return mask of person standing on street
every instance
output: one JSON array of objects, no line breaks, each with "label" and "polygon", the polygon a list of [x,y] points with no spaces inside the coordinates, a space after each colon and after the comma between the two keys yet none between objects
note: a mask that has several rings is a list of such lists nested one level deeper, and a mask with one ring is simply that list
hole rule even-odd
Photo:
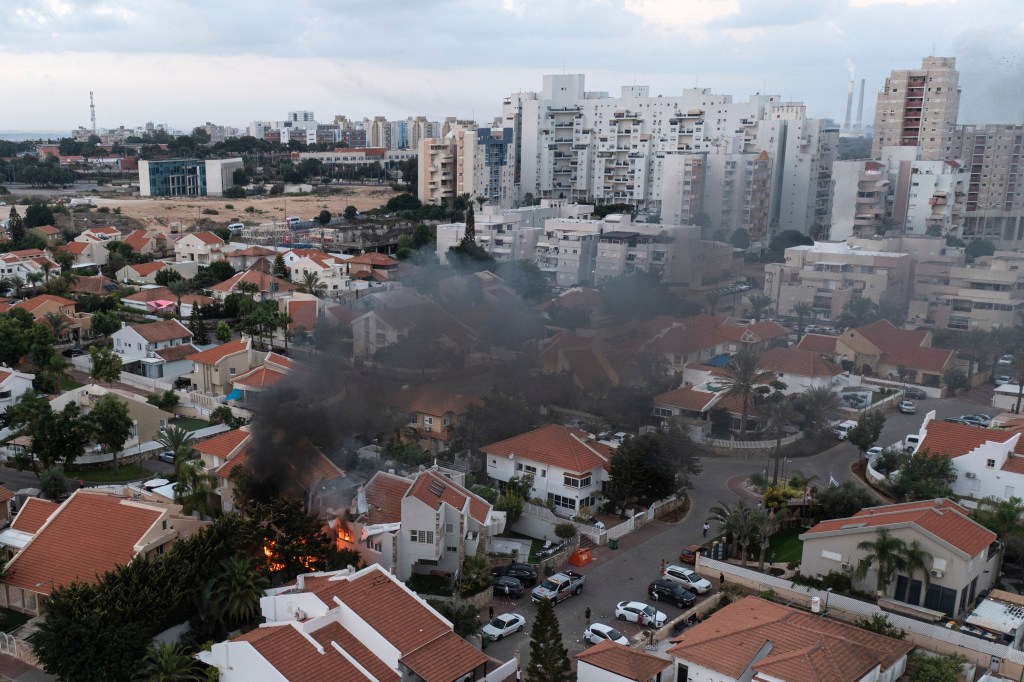
[{"label": "person standing on street", "polygon": [[720,572],[720,588],[724,586],[725,579],[724,572]]},{"label": "person standing on street", "polygon": [[584,614],[587,626],[589,627],[591,619],[591,607],[587,606]]},{"label": "person standing on street", "polygon": [[492,621],[494,618],[494,610],[493,606],[489,606],[489,621]]},{"label": "person standing on street", "polygon": [[710,525],[706,520],[703,525],[703,537],[706,538],[710,529]]}]

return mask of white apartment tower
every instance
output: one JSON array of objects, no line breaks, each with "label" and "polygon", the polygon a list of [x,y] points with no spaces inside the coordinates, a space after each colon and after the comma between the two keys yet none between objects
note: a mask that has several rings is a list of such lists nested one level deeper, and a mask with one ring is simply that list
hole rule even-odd
[{"label": "white apartment tower", "polygon": [[984,238],[995,241],[1001,248],[1014,249],[1024,248],[1024,163],[1021,158],[1024,144],[1024,124],[992,124],[980,126],[967,125],[958,127],[951,136],[948,158],[962,159],[969,176],[965,207],[964,238]]},{"label": "white apartment tower", "polygon": [[956,126],[960,99],[959,74],[955,67],[956,59],[951,57],[925,57],[920,69],[892,71],[877,99],[873,133],[872,158],[879,158],[883,146],[920,146],[922,160],[942,160],[947,158],[945,150],[948,138]]}]

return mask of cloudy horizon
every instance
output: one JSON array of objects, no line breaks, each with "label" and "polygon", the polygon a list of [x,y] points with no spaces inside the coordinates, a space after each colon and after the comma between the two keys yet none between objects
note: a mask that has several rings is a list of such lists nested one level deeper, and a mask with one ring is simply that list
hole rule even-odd
[{"label": "cloudy horizon", "polygon": [[110,0],[15,0],[7,13],[7,39],[0,51],[5,68],[0,73],[0,130],[54,131],[89,125],[89,91],[95,91],[98,128],[137,127],[150,120],[187,131],[206,122],[241,127],[253,120],[281,120],[289,110],[312,110],[319,121],[331,121],[337,113],[355,120],[376,115],[472,118],[485,124],[500,113],[502,98],[514,92],[539,90],[545,73],[584,73],[587,89],[618,94],[621,85],[649,84],[652,94],[674,95],[695,85],[742,100],[759,91],[806,103],[809,115],[843,121],[849,77],[866,79],[864,123],[872,123],[875,97],[892,69],[916,68],[927,54],[956,57],[962,91],[961,123],[1024,123],[1024,4],[1017,0],[788,0],[421,0],[411,7],[365,0],[298,0],[282,12],[279,5],[228,0],[212,3],[184,0],[148,5]]}]

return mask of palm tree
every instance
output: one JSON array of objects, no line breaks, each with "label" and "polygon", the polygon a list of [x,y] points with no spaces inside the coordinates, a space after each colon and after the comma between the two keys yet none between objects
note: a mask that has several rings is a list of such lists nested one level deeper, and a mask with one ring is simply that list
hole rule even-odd
[{"label": "palm tree", "polygon": [[177,455],[183,452],[186,447],[189,446],[194,439],[191,433],[180,427],[173,425],[169,425],[161,429],[156,440],[159,443]]},{"label": "palm tree", "polygon": [[750,305],[750,313],[752,318],[758,321],[770,310],[772,303],[772,297],[766,294],[753,294],[748,297],[748,301]]},{"label": "palm tree", "polygon": [[855,576],[859,579],[863,579],[872,566],[876,565],[877,575],[876,590],[878,595],[884,595],[895,573],[903,567],[903,557],[906,551],[906,545],[902,540],[892,535],[887,528],[882,528],[877,531],[875,541],[866,540],[861,542],[857,545],[858,549],[869,552],[858,564],[855,571]]},{"label": "palm tree", "polygon": [[825,426],[829,420],[834,418],[840,408],[840,402],[836,393],[828,386],[818,386],[805,389],[799,396],[800,410],[805,417],[805,425],[809,426],[809,431]]},{"label": "palm tree", "polygon": [[41,267],[44,281],[48,283],[50,279],[51,273],[53,269],[53,264],[48,260],[46,260],[41,263]]},{"label": "palm tree", "polygon": [[27,284],[30,288],[34,288],[37,285],[42,282],[43,278],[43,273],[36,271],[27,274],[26,279]]},{"label": "palm tree", "polygon": [[[1020,520],[1024,512],[1024,502],[1021,498],[1013,497],[1004,500],[989,496],[979,501],[974,516],[976,521],[996,534],[1000,542],[1005,545],[1009,538],[1020,533]],[[998,571],[995,575],[1000,575],[1003,558],[1003,553],[1001,553]]]},{"label": "palm tree", "polygon": [[837,319],[837,323],[841,326],[849,328],[856,328],[864,326],[879,319],[879,308],[878,304],[868,298],[858,295],[852,298],[845,304],[842,312]]},{"label": "palm tree", "polygon": [[184,650],[178,643],[162,642],[156,646],[149,649],[143,661],[143,667],[141,673],[141,680],[148,682],[200,682],[206,678],[195,658]]},{"label": "palm tree", "polygon": [[212,580],[210,592],[211,605],[219,620],[226,626],[238,625],[256,617],[259,612],[259,601],[268,582],[265,577],[255,571],[249,559],[235,556],[227,558],[220,563],[220,571]]},{"label": "palm tree", "polygon": [[0,297],[6,297],[13,287],[13,284],[10,278],[5,277],[0,279]]},{"label": "palm tree", "polygon": [[15,298],[22,298],[23,291],[27,284],[25,279],[17,275],[15,275],[8,279],[15,294]]},{"label": "palm tree", "polygon": [[192,283],[188,280],[181,279],[170,282],[167,287],[171,294],[175,296],[176,302],[176,313],[179,317],[181,313],[181,297],[191,292],[193,287]]},{"label": "palm tree", "polygon": [[930,582],[929,566],[931,565],[933,558],[931,554],[921,548],[918,541],[914,539],[904,550],[902,554],[902,567],[908,576],[907,587],[904,595],[901,601],[908,602],[910,591],[910,585],[916,573],[920,571],[923,575],[925,592],[927,592]]},{"label": "palm tree", "polygon": [[756,352],[744,349],[733,356],[730,363],[722,368],[724,373],[723,382],[726,386],[724,396],[736,397],[742,399],[742,418],[740,428],[740,439],[745,438],[749,413],[750,402],[758,386],[766,385],[775,380],[776,376],[773,372],[762,370],[759,365],[761,356]]},{"label": "palm tree", "polygon": [[52,329],[57,340],[60,341],[70,328],[70,323],[65,316],[55,312],[47,312],[44,316],[43,322]]},{"label": "palm tree", "polygon": [[710,508],[707,521],[716,521],[719,525],[719,533],[730,535],[730,554],[735,555],[739,540],[740,531],[745,528],[749,531],[749,523],[748,518],[753,510],[747,505],[746,501],[741,499],[731,506],[721,503]]},{"label": "palm tree", "polygon": [[327,289],[327,284],[320,279],[319,273],[313,272],[305,272],[303,276],[302,280],[299,284],[299,290],[306,293],[311,294],[319,298],[323,296]]},{"label": "palm tree", "polygon": [[797,318],[797,343],[799,343],[804,335],[805,323],[808,317],[810,317],[813,311],[810,303],[806,302],[799,302],[794,304],[792,309]]},{"label": "palm tree", "polygon": [[778,483],[781,454],[781,441],[786,428],[798,414],[794,408],[791,399],[783,395],[779,399],[768,401],[765,406],[765,414],[768,424],[768,430],[776,437],[776,443],[774,459],[774,467],[772,481],[773,486]]},{"label": "palm tree", "polygon": [[55,395],[60,395],[62,392],[62,381],[67,375],[65,371],[67,365],[63,357],[59,353],[54,353],[47,362],[45,370],[53,376],[56,386],[56,391]]},{"label": "palm tree", "polygon": [[201,519],[215,512],[210,500],[216,485],[216,479],[214,475],[207,472],[203,466],[202,461],[192,458],[193,451],[189,447],[175,455],[175,469],[177,481],[174,488],[175,501],[182,505],[184,514],[197,513]]},{"label": "palm tree", "polygon": [[785,509],[778,513],[764,509],[757,509],[753,515],[753,533],[757,536],[760,552],[758,570],[763,572],[765,560],[766,552],[770,544],[770,539],[780,528]]}]

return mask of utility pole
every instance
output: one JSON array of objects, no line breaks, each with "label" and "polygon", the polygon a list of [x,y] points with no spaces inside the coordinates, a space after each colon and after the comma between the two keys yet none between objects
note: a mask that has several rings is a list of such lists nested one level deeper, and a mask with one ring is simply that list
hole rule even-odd
[{"label": "utility pole", "polygon": [[93,93],[91,90],[89,94],[90,98],[90,108],[91,120],[92,134],[96,136],[97,132],[96,119],[94,102]]}]

